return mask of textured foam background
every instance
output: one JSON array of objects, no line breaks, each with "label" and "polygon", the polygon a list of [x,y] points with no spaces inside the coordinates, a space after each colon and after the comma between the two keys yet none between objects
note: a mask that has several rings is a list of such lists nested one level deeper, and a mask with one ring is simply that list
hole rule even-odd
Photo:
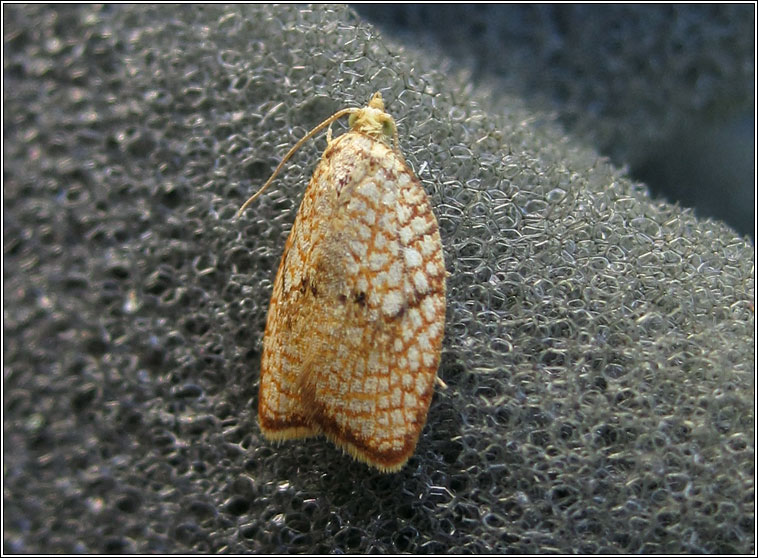
[{"label": "textured foam background", "polygon": [[[644,188],[513,98],[494,97],[466,83],[439,60],[389,42],[345,8],[267,7],[11,6],[4,10],[4,551],[9,552],[401,552],[751,552],[753,548],[754,246],[722,223],[694,218],[691,212],[649,200]],[[320,439],[272,445],[259,435],[255,412],[262,331],[274,273],[305,185],[325,144],[323,136],[304,146],[272,188],[237,223],[230,220],[239,204],[263,182],[281,156],[307,129],[341,107],[361,105],[379,89],[399,124],[401,148],[427,190],[439,220],[450,275],[448,317],[440,375],[451,387],[436,393],[414,458],[395,476],[374,472]]]},{"label": "textured foam background", "polygon": [[476,81],[495,81],[494,89],[513,92],[538,110],[551,110],[575,137],[585,139],[620,166],[629,165],[632,176],[645,181],[656,195],[695,208],[697,215],[721,218],[745,235],[753,232],[755,219],[754,126],[755,82],[755,4],[604,5],[540,4],[356,4],[355,10],[403,42],[421,45],[427,50],[440,49],[471,71]]}]

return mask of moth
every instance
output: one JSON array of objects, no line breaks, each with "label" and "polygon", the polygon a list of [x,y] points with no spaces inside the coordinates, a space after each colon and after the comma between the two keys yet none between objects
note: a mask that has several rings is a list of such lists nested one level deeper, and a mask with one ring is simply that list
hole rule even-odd
[{"label": "moth", "polygon": [[[276,441],[323,435],[357,459],[384,472],[398,471],[414,453],[429,407],[437,377],[445,323],[446,299],[446,271],[438,225],[425,191],[399,151],[396,121],[385,111],[381,95],[377,92],[365,107],[342,109],[314,128],[287,153],[263,187],[240,207],[237,217],[269,186],[284,164],[302,144],[328,125],[327,146],[312,176],[288,238],[274,284],[263,341],[258,408],[259,426],[265,438]],[[331,123],[347,115],[350,131],[332,139]]]}]

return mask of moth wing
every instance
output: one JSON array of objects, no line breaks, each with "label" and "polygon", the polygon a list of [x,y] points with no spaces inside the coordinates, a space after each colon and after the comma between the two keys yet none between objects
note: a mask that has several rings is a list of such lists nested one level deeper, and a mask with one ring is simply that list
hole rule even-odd
[{"label": "moth wing", "polygon": [[[438,229],[424,190],[399,157],[388,146],[349,132],[330,144],[305,195],[276,279],[264,343],[259,414],[263,431],[270,437],[283,438],[323,433],[355,457],[383,470],[398,470],[413,453],[432,396],[444,326],[445,303],[444,262]],[[355,173],[354,153],[363,151],[361,173]]]},{"label": "moth wing", "polygon": [[[445,308],[445,267],[437,223],[421,184],[392,149],[379,142],[370,142],[358,134],[346,134],[328,159],[329,184],[343,185],[331,215],[324,214],[329,230],[313,253],[314,280],[322,311],[329,317],[317,326],[320,345],[326,345],[332,357],[304,370],[300,382],[303,403],[310,408],[312,420],[330,439],[357,458],[383,470],[398,470],[413,453],[432,398],[444,328]],[[358,172],[350,164],[350,153],[361,152],[366,171]],[[351,181],[343,175],[343,169],[352,169]]]},{"label": "moth wing", "polygon": [[326,330],[318,325],[335,321],[329,314],[334,308],[323,308],[323,301],[316,298],[315,283],[320,272],[315,266],[312,250],[323,242],[324,231],[330,227],[318,205],[323,203],[324,189],[329,178],[329,166],[323,158],[317,167],[305,193],[286,243],[273,288],[264,335],[260,379],[258,413],[261,431],[268,439],[279,440],[308,437],[321,433],[319,426],[313,422],[311,409],[303,403],[301,395],[303,380],[318,363],[332,360],[333,344],[323,343]]},{"label": "moth wing", "polygon": [[259,424],[262,432],[268,439],[279,440],[308,437],[318,433],[304,412],[298,391],[298,379],[302,368],[298,356],[302,351],[302,337],[297,334],[297,329],[303,320],[299,315],[303,309],[297,306],[298,290],[285,285],[285,277],[293,255],[298,253],[297,246],[293,249],[298,237],[298,220],[297,218],[287,241],[274,284],[264,336],[261,366],[258,408]]}]

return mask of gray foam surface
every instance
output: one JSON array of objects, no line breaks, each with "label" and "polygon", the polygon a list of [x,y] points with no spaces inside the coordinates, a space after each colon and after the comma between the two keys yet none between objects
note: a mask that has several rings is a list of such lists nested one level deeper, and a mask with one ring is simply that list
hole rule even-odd
[{"label": "gray foam surface", "polygon": [[551,4],[356,4],[355,9],[383,30],[406,43],[420,45],[426,50],[441,50],[470,72],[475,83],[490,81],[494,91],[508,91],[527,101],[536,110],[551,110],[574,138],[588,141],[620,166],[629,166],[632,176],[646,183],[655,195],[695,209],[697,215],[722,219],[745,235],[753,232],[755,220],[754,125],[755,75],[755,4],[595,5]]},{"label": "gray foam surface", "polygon": [[[8,552],[667,552],[752,552],[754,545],[754,246],[721,222],[696,219],[690,211],[649,200],[645,188],[514,99],[493,99],[448,69],[444,61],[388,42],[346,8],[181,6],[11,6],[5,6],[4,281],[4,550]],[[439,374],[450,388],[436,393],[414,458],[396,475],[377,474],[320,439],[274,445],[261,438],[256,413],[261,341],[272,281],[302,194],[326,141],[322,135],[301,149],[269,191],[237,222],[231,220],[237,208],[263,182],[289,147],[315,124],[342,107],[362,105],[379,89],[398,123],[401,148],[428,192],[440,226],[450,278],[446,335]]]}]

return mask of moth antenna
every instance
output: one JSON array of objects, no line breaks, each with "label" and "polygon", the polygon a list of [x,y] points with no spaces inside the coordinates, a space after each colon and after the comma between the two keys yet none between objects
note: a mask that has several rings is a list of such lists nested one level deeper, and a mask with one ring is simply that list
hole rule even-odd
[{"label": "moth antenna", "polygon": [[334,114],[315,127],[296,143],[284,157],[264,185],[242,205],[235,215],[234,220],[238,219],[247,207],[262,194],[278,174],[283,166],[300,147],[308,140],[324,128],[332,123],[336,120],[342,117],[353,113],[361,109],[355,108],[347,108],[339,111]]}]

